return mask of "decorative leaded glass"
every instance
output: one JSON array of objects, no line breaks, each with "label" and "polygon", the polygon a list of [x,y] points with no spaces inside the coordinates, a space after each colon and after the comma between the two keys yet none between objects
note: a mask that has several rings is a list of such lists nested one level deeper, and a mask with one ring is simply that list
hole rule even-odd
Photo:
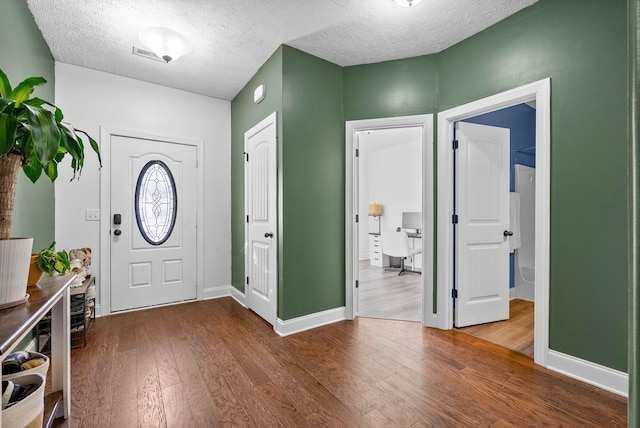
[{"label": "decorative leaded glass", "polygon": [[147,163],[142,169],[138,177],[135,194],[135,212],[139,230],[146,241],[153,245],[160,245],[166,241],[171,234],[175,224],[177,209],[177,197],[174,178],[166,164],[159,160],[155,160]]}]

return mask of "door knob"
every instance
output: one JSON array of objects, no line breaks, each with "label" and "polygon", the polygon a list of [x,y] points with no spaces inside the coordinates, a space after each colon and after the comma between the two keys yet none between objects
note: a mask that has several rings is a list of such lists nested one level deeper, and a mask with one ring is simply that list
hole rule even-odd
[{"label": "door knob", "polygon": [[121,235],[122,231],[119,229],[114,230],[114,235],[119,236]]},{"label": "door knob", "polygon": [[273,237],[273,233],[271,232],[267,232],[269,233],[265,233],[264,236],[266,238],[271,238]]},{"label": "door knob", "polygon": [[512,236],[513,234],[513,232],[511,231],[507,231],[506,229],[503,233],[503,234],[506,238],[508,236]]}]

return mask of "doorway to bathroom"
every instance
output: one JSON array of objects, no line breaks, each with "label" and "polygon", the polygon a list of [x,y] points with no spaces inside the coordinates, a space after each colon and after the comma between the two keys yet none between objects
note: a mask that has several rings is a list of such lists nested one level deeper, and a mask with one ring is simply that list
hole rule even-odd
[{"label": "doorway to bathroom", "polygon": [[[490,322],[466,321],[467,327],[459,319],[460,311],[456,311],[454,322],[457,330],[502,346],[533,358],[534,350],[535,265],[535,202],[536,106],[534,101],[519,104],[462,120],[456,124],[457,129],[466,127],[468,133],[474,133],[476,129],[495,130],[504,134],[508,154],[504,160],[505,180],[504,184],[505,208],[508,213],[508,223],[503,226],[502,236],[498,238],[508,250],[508,268],[506,256],[502,255],[505,265],[501,280],[509,282],[508,293],[505,287],[504,311],[501,315],[497,309],[489,309],[487,316]],[[462,194],[458,190],[464,184],[454,178],[455,187],[454,192],[459,211],[466,209],[462,205]],[[457,157],[463,156],[459,149],[454,158],[455,169],[459,179],[461,174]],[[457,250],[454,256],[454,267],[457,263],[457,255],[464,252],[460,240],[456,240]],[[490,199],[484,195],[479,203],[492,214],[492,207],[487,207]],[[478,307],[478,293],[471,304]],[[489,298],[493,303],[497,301],[490,291]],[[495,173],[495,165],[485,164]],[[458,132],[458,141],[466,136]],[[476,176],[473,183],[483,183]],[[501,201],[494,201],[496,210]],[[496,282],[491,281],[491,291]],[[506,190],[508,178],[508,194]]]},{"label": "doorway to bathroom", "polygon": [[[507,303],[506,311],[508,315],[510,297],[517,297],[518,292],[509,288],[509,246],[512,235],[510,213],[509,179],[500,194],[487,193],[492,198],[500,197],[499,230],[485,229],[498,236],[488,238],[475,249],[488,249],[495,243],[495,254],[485,250],[482,260],[476,260],[475,268],[471,262],[456,259],[459,250],[456,233],[458,227],[456,215],[456,196],[454,192],[454,161],[456,146],[455,123],[522,104],[535,102],[535,120],[535,198],[534,230],[533,265],[528,272],[525,265],[526,259],[521,257],[522,272],[517,264],[518,254],[514,247],[514,286],[519,273],[520,278],[533,282],[534,314],[534,345],[533,354],[535,363],[546,366],[549,357],[548,340],[549,248],[550,164],[550,79],[546,79],[438,113],[438,173],[437,216],[438,220],[437,261],[437,327],[444,329],[454,328],[456,313],[461,307],[460,295],[474,304],[476,282],[467,281],[466,287],[457,276],[464,269],[473,269],[481,275],[499,277],[506,288],[495,292],[495,299]],[[491,291],[478,297],[479,303],[492,301]],[[488,260],[500,254],[505,256],[497,263]],[[504,270],[505,276],[497,275],[491,270]],[[482,219],[488,224],[492,214]],[[491,170],[479,163],[485,172]],[[487,211],[480,209],[479,214],[486,215]],[[484,320],[479,322],[498,321],[500,317],[495,320]],[[535,274],[523,278],[529,272]],[[473,241],[461,242],[466,245]],[[484,287],[482,291],[486,292],[488,288]]]}]

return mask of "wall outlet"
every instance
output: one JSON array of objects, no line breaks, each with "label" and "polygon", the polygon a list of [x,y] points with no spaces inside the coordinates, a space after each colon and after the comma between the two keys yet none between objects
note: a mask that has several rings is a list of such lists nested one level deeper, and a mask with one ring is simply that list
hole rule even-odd
[{"label": "wall outlet", "polygon": [[99,221],[100,219],[100,210],[98,209],[86,209],[85,212],[85,220],[88,221]]}]

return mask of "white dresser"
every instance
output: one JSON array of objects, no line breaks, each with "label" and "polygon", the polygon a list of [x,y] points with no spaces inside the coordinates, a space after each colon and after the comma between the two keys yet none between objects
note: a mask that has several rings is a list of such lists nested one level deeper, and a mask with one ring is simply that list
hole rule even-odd
[{"label": "white dresser", "polygon": [[370,265],[380,267],[385,267],[389,266],[389,258],[387,255],[383,255],[382,250],[381,240],[381,236],[377,234],[369,234],[369,247]]}]

